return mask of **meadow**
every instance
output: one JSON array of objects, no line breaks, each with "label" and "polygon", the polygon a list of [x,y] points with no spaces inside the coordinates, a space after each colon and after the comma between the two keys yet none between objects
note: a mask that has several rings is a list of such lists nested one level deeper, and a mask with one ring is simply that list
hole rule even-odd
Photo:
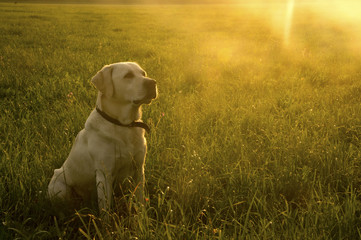
[{"label": "meadow", "polygon": [[[354,15],[340,15],[343,8],[299,5],[295,6],[288,36],[284,35],[285,5],[146,5],[132,6],[110,5],[89,5],[23,4],[1,3],[0,9],[0,239],[359,239],[361,234],[361,29]],[[45,195],[54,168],[60,167],[70,151],[74,138],[95,106],[96,91],[89,80],[103,65],[121,61],[137,61],[158,82],[159,98],[150,105],[143,107],[143,120],[151,126],[152,132],[147,135],[146,184],[148,201],[144,207],[137,205],[129,196],[116,200],[110,224],[101,220],[96,210],[85,206],[60,216]]]}]

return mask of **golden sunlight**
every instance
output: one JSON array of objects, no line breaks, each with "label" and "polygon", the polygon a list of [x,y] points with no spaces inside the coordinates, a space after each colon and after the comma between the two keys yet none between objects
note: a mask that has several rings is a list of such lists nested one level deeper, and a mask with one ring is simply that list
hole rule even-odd
[{"label": "golden sunlight", "polygon": [[348,31],[352,30],[351,34],[354,40],[352,44],[361,47],[361,25],[359,24],[361,21],[361,1],[343,0],[345,1],[337,0],[330,1],[326,0],[317,0],[311,1],[295,0],[273,1],[264,1],[260,0],[248,5],[249,10],[268,21],[273,32],[277,34],[280,38],[284,47],[288,48],[297,41],[297,38],[291,34],[299,29],[295,29],[297,22],[305,20],[308,17],[303,14],[307,12],[312,13],[315,18],[319,18],[317,21],[321,22],[326,21],[334,23],[334,26]]},{"label": "golden sunlight", "polygon": [[290,40],[290,34],[291,30],[292,22],[294,7],[294,0],[288,0],[286,12],[285,23],[284,31],[283,42],[286,48],[287,47],[288,47]]}]

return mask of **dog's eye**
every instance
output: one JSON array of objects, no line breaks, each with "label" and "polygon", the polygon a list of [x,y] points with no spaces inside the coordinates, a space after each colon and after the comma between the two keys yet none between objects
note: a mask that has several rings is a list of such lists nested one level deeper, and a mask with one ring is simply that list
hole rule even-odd
[{"label": "dog's eye", "polygon": [[133,78],[134,77],[134,73],[133,72],[129,72],[123,77],[126,78]]}]

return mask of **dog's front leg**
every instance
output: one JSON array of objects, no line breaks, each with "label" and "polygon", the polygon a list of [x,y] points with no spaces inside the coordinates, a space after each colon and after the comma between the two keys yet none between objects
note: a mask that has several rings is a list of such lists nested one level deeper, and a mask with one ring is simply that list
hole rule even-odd
[{"label": "dog's front leg", "polygon": [[144,168],[145,158],[145,154],[142,153],[135,156],[135,164],[136,162],[135,168],[135,172],[134,179],[136,186],[136,190],[135,194],[136,200],[140,203],[144,205],[145,203],[144,191],[145,179]]},{"label": "dog's front leg", "polygon": [[136,199],[138,202],[144,205],[145,203],[144,190],[144,186],[145,182],[144,171],[141,175],[141,173],[137,173],[135,179],[135,180],[137,184],[137,188],[135,193]]},{"label": "dog's front leg", "polygon": [[106,174],[105,172],[101,170],[97,170],[96,173],[97,194],[98,196],[98,204],[100,215],[106,218],[107,218],[105,214],[108,214],[111,206],[112,194],[112,186],[113,180],[110,174]]}]

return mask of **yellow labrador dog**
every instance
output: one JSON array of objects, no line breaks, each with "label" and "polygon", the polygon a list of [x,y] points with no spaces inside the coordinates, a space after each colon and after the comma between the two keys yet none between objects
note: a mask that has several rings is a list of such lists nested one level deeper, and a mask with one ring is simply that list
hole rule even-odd
[{"label": "yellow labrador dog", "polygon": [[68,157],[60,169],[54,169],[54,174],[48,186],[48,194],[51,199],[58,198],[64,200],[71,200],[74,194],[84,199],[89,199],[92,192],[97,192],[99,210],[109,211],[115,186],[128,178],[132,179],[137,187],[135,195],[138,201],[144,202],[144,167],[146,151],[146,140],[143,134],[150,129],[145,123],[141,122],[141,104],[148,104],[157,97],[157,90],[156,81],[147,77],[146,73],[138,64],[130,62],[122,62],[104,66],[91,80],[98,90],[98,95],[96,103],[96,108],[92,111],[85,124],[85,128],[79,132]]}]

